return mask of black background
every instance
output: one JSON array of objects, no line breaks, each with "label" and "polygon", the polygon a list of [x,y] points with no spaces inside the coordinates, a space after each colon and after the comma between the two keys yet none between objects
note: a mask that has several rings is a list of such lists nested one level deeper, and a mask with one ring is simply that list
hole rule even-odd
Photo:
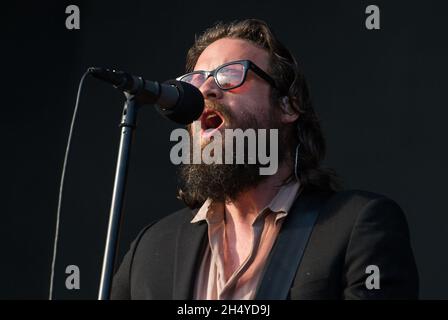
[{"label": "black background", "polygon": [[[446,80],[448,51],[446,17],[448,6],[442,1],[187,1],[61,1],[57,4],[34,2],[2,3],[1,8],[2,113],[1,120],[1,146],[0,299],[47,299],[59,184],[67,136],[79,80],[88,66],[109,66],[160,81],[176,77],[184,71],[185,54],[197,34],[218,20],[229,20],[254,17],[266,20],[280,38],[303,64],[328,144],[327,165],[335,168],[344,180],[346,188],[368,190],[389,196],[400,204],[407,216],[420,275],[422,298],[448,299],[448,259],[446,252],[448,218],[445,199],[448,155],[446,148],[447,125]],[[56,274],[55,298],[63,299],[96,299],[118,144],[118,127],[124,96],[106,84],[87,78],[82,94],[65,186]],[[127,251],[130,242],[144,225],[183,206],[176,198],[176,168],[169,161],[169,133],[177,127],[149,108],[141,110],[130,166],[120,257]],[[81,271],[81,289],[69,291],[64,287],[65,267],[70,264],[78,265]],[[365,8],[370,4],[378,4],[381,14],[381,30],[365,29]],[[78,5],[81,12],[81,30],[67,30],[65,7],[70,4]]]}]

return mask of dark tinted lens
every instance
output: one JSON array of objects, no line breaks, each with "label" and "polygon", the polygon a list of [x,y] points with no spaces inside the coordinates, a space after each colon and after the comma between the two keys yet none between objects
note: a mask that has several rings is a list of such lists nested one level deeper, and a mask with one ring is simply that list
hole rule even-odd
[{"label": "dark tinted lens", "polygon": [[244,66],[241,64],[233,64],[231,65],[225,66],[221,68],[217,71],[216,80],[222,89],[227,89],[235,87],[241,84],[243,80],[244,74]]},{"label": "dark tinted lens", "polygon": [[194,86],[198,88],[204,83],[205,79],[205,75],[201,73],[192,73],[194,74],[189,74],[184,76],[180,78],[180,81],[183,81],[193,85]]}]

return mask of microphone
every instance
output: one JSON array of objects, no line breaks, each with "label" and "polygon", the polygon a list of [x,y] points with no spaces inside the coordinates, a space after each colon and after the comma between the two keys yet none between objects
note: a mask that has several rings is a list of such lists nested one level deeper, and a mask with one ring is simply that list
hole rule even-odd
[{"label": "microphone", "polygon": [[186,125],[199,118],[203,111],[204,105],[204,99],[199,89],[189,83],[173,80],[169,80],[163,83],[145,80],[141,77],[137,77],[125,72],[116,70],[111,70],[106,68],[90,67],[87,71],[94,77],[109,83],[118,89],[132,95],[136,98],[140,105],[155,105],[156,108],[162,115],[175,122]]}]

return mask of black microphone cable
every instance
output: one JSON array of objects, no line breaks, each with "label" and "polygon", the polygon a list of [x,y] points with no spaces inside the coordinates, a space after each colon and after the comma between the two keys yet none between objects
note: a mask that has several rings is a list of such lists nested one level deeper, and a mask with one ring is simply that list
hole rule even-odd
[{"label": "black microphone cable", "polygon": [[49,300],[53,299],[54,282],[56,259],[57,253],[57,249],[59,237],[59,232],[61,211],[62,199],[64,183],[65,176],[68,159],[69,155],[74,126],[76,119],[79,104],[80,96],[84,82],[85,78],[90,72],[88,69],[81,78],[78,88],[76,100],[72,118],[68,136],[65,154],[63,164],[60,182],[59,190],[58,203],[56,217],[56,221],[54,241],[53,248],[53,254],[51,266],[50,279],[49,296]]}]

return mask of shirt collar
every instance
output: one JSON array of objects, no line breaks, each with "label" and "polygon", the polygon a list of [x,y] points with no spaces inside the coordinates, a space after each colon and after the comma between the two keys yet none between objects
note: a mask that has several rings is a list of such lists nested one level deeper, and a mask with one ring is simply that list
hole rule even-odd
[{"label": "shirt collar", "polygon": [[[264,212],[268,209],[272,212],[277,214],[275,221],[286,216],[291,208],[294,202],[298,195],[300,184],[298,181],[292,181],[287,184],[282,186],[277,193],[275,197],[271,200],[270,204],[261,210],[260,213]],[[199,209],[190,223],[196,223],[205,220],[210,223],[216,220],[221,220],[224,212],[224,207],[223,203],[219,202],[214,202],[209,197]]]}]

